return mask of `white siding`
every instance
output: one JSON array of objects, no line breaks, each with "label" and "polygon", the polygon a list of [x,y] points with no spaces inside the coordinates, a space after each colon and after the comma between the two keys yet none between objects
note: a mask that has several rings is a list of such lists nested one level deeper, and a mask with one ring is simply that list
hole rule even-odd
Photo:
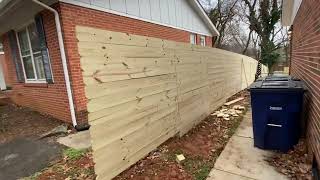
[{"label": "white siding", "polygon": [[177,28],[190,31],[196,33],[206,35],[212,35],[212,34],[207,26],[201,18],[188,2],[190,0],[59,0],[64,2],[74,4],[104,11],[114,13],[121,15],[139,19],[159,24]]},{"label": "white siding", "polygon": [[109,0],[108,1],[106,0],[91,0],[91,3],[96,5],[97,6],[105,8],[109,8]]},{"label": "white siding", "polygon": [[128,14],[136,16],[140,16],[140,13],[139,0],[126,0],[127,12]]},{"label": "white siding", "polygon": [[181,0],[182,4],[181,2],[181,10],[182,8],[181,17],[182,27],[187,28],[185,29],[189,29],[188,26],[188,20],[190,20],[188,16],[188,11],[187,7],[188,8],[187,4],[183,3],[184,0]]},{"label": "white siding", "polygon": [[177,26],[176,19],[176,8],[175,1],[177,0],[169,0],[168,3],[169,17],[169,21],[171,25],[176,26]]},{"label": "white siding", "polygon": [[[110,0],[111,9],[115,11],[122,12],[122,13],[126,13],[126,4],[125,0]],[[96,6],[96,4],[91,4],[94,6]]]},{"label": "white siding", "polygon": [[90,3],[90,0],[76,0],[83,3]]},{"label": "white siding", "polygon": [[145,19],[151,20],[151,16],[150,5],[151,7],[150,3],[150,0],[139,0],[140,4],[140,16]]},{"label": "white siding", "polygon": [[177,22],[177,27],[182,27],[183,22],[182,21],[182,9],[181,5],[182,3],[181,1],[183,0],[176,0],[176,13],[177,19],[176,17],[177,21],[176,24]]},{"label": "white siding", "polygon": [[162,23],[167,24],[169,24],[169,15],[168,4],[168,0],[161,0],[160,3],[160,11],[161,19]]},{"label": "white siding", "polygon": [[160,0],[151,0],[149,1],[153,3],[150,3],[151,7],[151,20],[158,22],[161,22],[161,17],[159,9],[160,9]]}]

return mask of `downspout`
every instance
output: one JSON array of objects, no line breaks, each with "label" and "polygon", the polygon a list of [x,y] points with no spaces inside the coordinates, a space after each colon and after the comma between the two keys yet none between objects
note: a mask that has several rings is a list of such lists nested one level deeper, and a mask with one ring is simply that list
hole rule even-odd
[{"label": "downspout", "polygon": [[56,27],[58,38],[58,40],[62,62],[64,75],[67,92],[68,99],[69,103],[69,107],[71,115],[72,122],[75,129],[79,130],[75,114],[73,97],[71,89],[70,79],[68,71],[66,56],[64,44],[63,39],[59,14],[56,10],[47,5],[43,3],[38,0],[33,0],[33,2],[37,4],[54,13],[55,19]]}]

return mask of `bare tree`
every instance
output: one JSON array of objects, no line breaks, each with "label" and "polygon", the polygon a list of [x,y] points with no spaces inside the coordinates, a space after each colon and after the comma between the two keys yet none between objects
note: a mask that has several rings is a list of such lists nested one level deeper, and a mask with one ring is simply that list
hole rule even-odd
[{"label": "bare tree", "polygon": [[271,68],[278,58],[279,54],[275,51],[280,48],[283,47],[287,40],[287,37],[284,29],[279,24],[281,15],[280,2],[277,0],[242,0],[246,6],[247,19],[248,19],[250,26],[250,31],[254,31],[257,35],[259,39],[260,46],[261,52],[261,62],[266,65],[271,69]]},{"label": "bare tree", "polygon": [[[231,51],[248,55],[255,57],[255,53],[252,53],[256,48],[252,42],[254,37],[257,37],[252,30],[249,30],[249,22],[246,16],[246,7],[242,4],[242,0],[214,0],[216,1],[208,0],[200,0],[200,3],[206,8],[210,18],[213,23],[217,28],[220,34],[219,37],[214,38],[214,43],[217,48],[225,49]],[[213,4],[214,1],[217,4]],[[250,51],[247,50],[250,49]]]},{"label": "bare tree", "polygon": [[222,46],[222,43],[224,39],[226,29],[233,19],[236,14],[236,6],[238,2],[238,0],[217,0],[217,4],[215,8],[211,9],[209,13],[209,16],[211,20],[216,27],[220,34],[215,40],[215,44],[218,48]]}]

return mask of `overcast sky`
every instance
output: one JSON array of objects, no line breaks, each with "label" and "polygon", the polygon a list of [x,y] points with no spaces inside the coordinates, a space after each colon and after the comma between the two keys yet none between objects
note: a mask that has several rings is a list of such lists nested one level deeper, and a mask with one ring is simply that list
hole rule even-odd
[{"label": "overcast sky", "polygon": [[202,5],[203,7],[207,9],[211,7],[211,8],[215,6],[217,2],[216,0],[199,0],[199,1]]}]

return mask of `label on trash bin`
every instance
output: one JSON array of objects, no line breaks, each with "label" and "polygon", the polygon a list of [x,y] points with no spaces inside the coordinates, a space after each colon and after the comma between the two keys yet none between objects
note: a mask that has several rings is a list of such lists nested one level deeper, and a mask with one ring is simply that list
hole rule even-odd
[{"label": "label on trash bin", "polygon": [[278,107],[270,106],[270,108],[268,109],[275,111],[282,111],[284,109],[282,107]]},{"label": "label on trash bin", "polygon": [[271,124],[266,124],[269,126],[273,127],[277,127],[281,128],[282,126],[283,125]]}]

